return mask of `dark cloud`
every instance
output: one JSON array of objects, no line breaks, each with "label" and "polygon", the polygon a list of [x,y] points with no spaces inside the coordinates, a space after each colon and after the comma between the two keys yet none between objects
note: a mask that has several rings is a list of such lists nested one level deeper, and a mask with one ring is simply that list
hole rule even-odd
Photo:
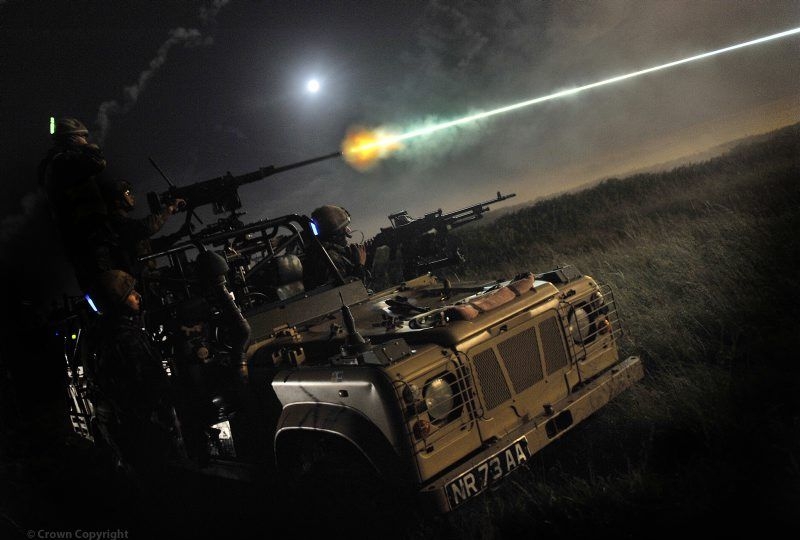
[{"label": "dark cloud", "polygon": [[[99,129],[96,138],[102,144],[107,136],[110,125],[110,116],[128,113],[135,104],[151,79],[165,64],[170,49],[177,45],[189,48],[212,45],[214,41],[210,31],[202,31],[197,28],[176,27],[169,30],[167,39],[161,45],[145,70],[140,73],[135,83],[124,87],[122,103],[115,99],[105,101],[99,106],[95,122]],[[213,0],[209,5],[201,5],[198,11],[198,17],[205,27],[213,27],[216,23],[216,18],[220,10],[228,4],[230,0]]]},{"label": "dark cloud", "polygon": [[44,194],[40,192],[30,192],[22,198],[20,211],[4,216],[0,222],[0,280],[2,284],[0,292],[8,292],[11,288],[15,297],[38,305],[45,304],[51,299],[65,293],[78,294],[77,285],[71,268],[65,257],[49,213],[49,208]]},{"label": "dark cloud", "polygon": [[199,30],[192,28],[188,29],[180,27],[169,30],[169,38],[160,46],[155,57],[149,63],[148,68],[140,73],[135,83],[123,88],[123,99],[121,104],[117,99],[105,101],[99,106],[95,122],[99,129],[96,135],[96,139],[100,144],[104,142],[110,128],[110,116],[128,113],[136,103],[140,95],[145,89],[150,80],[166,62],[168,53],[173,46],[180,44],[186,47],[193,47],[213,43],[210,37],[205,39]]}]

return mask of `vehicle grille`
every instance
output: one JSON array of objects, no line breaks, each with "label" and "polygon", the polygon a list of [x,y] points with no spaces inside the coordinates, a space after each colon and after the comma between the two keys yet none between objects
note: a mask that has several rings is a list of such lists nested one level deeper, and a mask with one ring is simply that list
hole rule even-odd
[{"label": "vehicle grille", "polygon": [[[514,396],[520,394],[543,380],[545,376],[554,374],[569,364],[569,358],[565,347],[558,315],[554,311],[552,316],[547,317],[539,323],[513,335],[499,334],[498,341],[493,347],[476,354],[472,357],[476,375],[480,383],[486,409],[491,410],[512,398],[511,388]],[[539,339],[543,345],[540,350]],[[506,381],[503,368],[508,377]]]},{"label": "vehicle grille", "polygon": [[486,406],[490,410],[511,398],[511,395],[500,367],[494,350],[490,348],[476,355],[473,360],[480,382]]},{"label": "vehicle grille", "polygon": [[543,376],[536,337],[535,328],[531,328],[527,330],[509,338],[497,346],[503,359],[514,389],[517,394],[532,386],[543,379]]},{"label": "vehicle grille", "polygon": [[564,346],[559,325],[556,318],[552,317],[544,321],[539,325],[547,373],[549,374],[553,373],[567,365],[568,360]]}]

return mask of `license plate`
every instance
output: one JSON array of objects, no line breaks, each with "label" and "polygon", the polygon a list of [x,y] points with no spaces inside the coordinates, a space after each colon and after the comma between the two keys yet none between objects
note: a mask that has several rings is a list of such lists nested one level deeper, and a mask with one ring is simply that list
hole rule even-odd
[{"label": "license plate", "polygon": [[447,484],[445,490],[452,510],[453,509],[482,492],[487,488],[497,483],[511,472],[530,459],[530,454],[526,437],[522,437],[504,448]]}]

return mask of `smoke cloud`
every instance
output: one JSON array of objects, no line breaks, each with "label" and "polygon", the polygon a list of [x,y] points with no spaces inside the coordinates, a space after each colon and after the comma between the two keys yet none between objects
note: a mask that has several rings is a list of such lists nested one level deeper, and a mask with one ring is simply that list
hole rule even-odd
[{"label": "smoke cloud", "polygon": [[166,61],[168,53],[173,46],[181,44],[185,47],[194,47],[205,44],[205,40],[199,30],[180,27],[170,30],[168,39],[160,47],[155,57],[150,61],[148,69],[140,73],[137,82],[122,89],[124,97],[121,104],[117,99],[105,101],[99,106],[96,122],[99,130],[96,138],[101,145],[104,141],[110,127],[110,116],[127,113],[136,103],[140,95],[146,88],[149,81],[158,71]]},{"label": "smoke cloud", "polygon": [[[421,122],[422,126],[453,119],[616,76],[787,29],[790,7],[765,14],[757,5],[742,3],[727,5],[681,1],[658,4],[611,0],[606,2],[460,1],[430,0],[420,21],[415,46],[404,51],[404,80],[364,106],[365,115],[404,132],[421,127],[407,122],[430,112],[437,114]],[[668,134],[688,134],[719,118],[730,118],[730,111],[744,111],[760,96],[740,90],[752,86],[752,77],[762,81],[781,80],[774,87],[785,88],[796,73],[782,73],[760,58],[791,44],[760,45],[751,51],[726,55],[687,67],[558,100],[403,143],[405,148],[394,157],[405,166],[396,168],[388,160],[381,164],[379,189],[393,200],[401,200],[405,193],[425,190],[448,206],[458,205],[465,193],[498,188],[534,198],[599,178],[663,158],[643,149],[643,141],[661,140],[664,148],[669,145]],[[442,195],[430,192],[438,187]]]},{"label": "smoke cloud", "polygon": [[[167,39],[159,48],[154,58],[150,61],[147,69],[140,73],[135,83],[123,88],[123,100],[114,99],[105,101],[99,106],[95,122],[98,128],[96,139],[101,145],[105,140],[111,125],[111,116],[126,113],[132,109],[152,78],[162,67],[165,63],[170,50],[175,46],[180,45],[186,48],[213,45],[213,37],[209,30],[203,31],[196,28],[177,27],[169,30]],[[204,5],[199,8],[198,17],[204,26],[213,28],[218,13],[231,0],[213,0],[210,5]]]},{"label": "smoke cloud", "polygon": [[199,10],[199,15],[198,15],[202,22],[208,25],[216,23],[216,17],[219,11],[231,1],[229,0],[213,0],[210,6],[201,6]]}]

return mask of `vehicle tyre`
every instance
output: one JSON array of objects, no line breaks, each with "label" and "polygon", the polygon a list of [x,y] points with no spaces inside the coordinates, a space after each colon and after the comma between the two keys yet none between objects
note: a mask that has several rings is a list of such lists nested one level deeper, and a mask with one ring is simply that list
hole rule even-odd
[{"label": "vehicle tyre", "polygon": [[307,518],[309,506],[317,512],[314,523],[306,523],[310,527],[327,527],[332,522],[340,524],[346,523],[351,531],[355,529],[371,531],[393,528],[391,524],[397,515],[397,502],[402,492],[382,478],[357,447],[342,437],[333,435],[297,437],[293,442],[290,468],[281,467],[294,507]]}]

